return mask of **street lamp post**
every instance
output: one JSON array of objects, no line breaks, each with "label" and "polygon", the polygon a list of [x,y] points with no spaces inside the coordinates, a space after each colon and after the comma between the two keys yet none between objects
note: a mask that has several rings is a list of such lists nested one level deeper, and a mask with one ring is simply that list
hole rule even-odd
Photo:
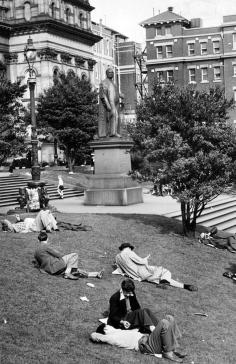
[{"label": "street lamp post", "polygon": [[36,124],[35,103],[35,91],[36,79],[35,74],[33,69],[33,65],[36,57],[36,50],[33,44],[33,40],[29,37],[26,45],[24,51],[25,58],[27,61],[29,68],[29,75],[28,82],[30,94],[30,100],[31,122],[31,136],[32,152],[32,156],[31,160],[32,162],[31,173],[33,181],[40,181],[40,167],[38,163],[38,144]]}]

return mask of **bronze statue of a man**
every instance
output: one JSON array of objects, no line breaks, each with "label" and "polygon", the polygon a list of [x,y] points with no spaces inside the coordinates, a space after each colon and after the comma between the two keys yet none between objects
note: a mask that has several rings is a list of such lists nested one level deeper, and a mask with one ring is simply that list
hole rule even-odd
[{"label": "bronze statue of a man", "polygon": [[105,137],[120,137],[120,98],[123,98],[123,95],[120,95],[118,89],[113,80],[114,76],[114,71],[110,66],[106,71],[107,78],[100,83],[99,98],[99,114],[98,131],[98,135],[100,138]]}]

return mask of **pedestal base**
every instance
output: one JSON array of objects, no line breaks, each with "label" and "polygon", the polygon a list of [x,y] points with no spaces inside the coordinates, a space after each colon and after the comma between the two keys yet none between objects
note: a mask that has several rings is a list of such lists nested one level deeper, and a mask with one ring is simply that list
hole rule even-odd
[{"label": "pedestal base", "polygon": [[133,204],[142,203],[143,199],[142,189],[128,174],[131,169],[130,150],[133,144],[133,142],[129,140],[125,140],[117,138],[109,138],[90,143],[90,146],[93,148],[95,157],[95,175],[90,176],[88,188],[85,192],[85,197],[84,204],[87,205],[122,206]]},{"label": "pedestal base", "polygon": [[89,189],[85,192],[85,196],[84,205],[95,205],[116,206],[126,206],[132,204],[142,203],[143,199],[142,188],[140,187],[129,187],[131,188],[109,189]]}]

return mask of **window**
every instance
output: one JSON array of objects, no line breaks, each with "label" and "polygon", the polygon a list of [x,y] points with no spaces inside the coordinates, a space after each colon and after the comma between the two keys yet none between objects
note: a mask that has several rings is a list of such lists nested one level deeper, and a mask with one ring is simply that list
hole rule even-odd
[{"label": "window", "polygon": [[171,27],[170,26],[166,26],[165,29],[165,35],[171,35]]},{"label": "window", "polygon": [[71,9],[67,8],[65,13],[66,17],[66,22],[69,23],[70,14],[70,10]]},{"label": "window", "polygon": [[233,65],[233,77],[236,77],[236,65]]},{"label": "window", "polygon": [[189,43],[188,46],[188,55],[190,56],[195,54],[195,44],[193,43]]},{"label": "window", "polygon": [[83,27],[83,13],[80,13],[79,16],[79,26],[82,27]]},{"label": "window", "polygon": [[59,74],[59,69],[57,68],[55,68],[53,72],[53,77],[54,79],[58,78]]},{"label": "window", "polygon": [[236,105],[236,90],[233,90],[233,97],[235,105]]},{"label": "window", "polygon": [[194,69],[189,69],[189,83],[196,83],[196,70]]},{"label": "window", "polygon": [[24,16],[26,21],[30,21],[31,17],[31,8],[30,1],[29,3],[28,1],[24,3]]},{"label": "window", "polygon": [[51,5],[51,15],[54,19],[55,17],[55,5],[54,1]]},{"label": "window", "polygon": [[236,49],[236,33],[235,33],[231,36],[233,36],[233,49]]},{"label": "window", "polygon": [[173,70],[168,70],[167,73],[167,82],[172,83],[173,81]]},{"label": "window", "polygon": [[213,41],[213,53],[215,54],[220,53],[220,42],[218,41]]},{"label": "window", "polygon": [[158,46],[157,49],[157,58],[163,58],[162,46]]},{"label": "window", "polygon": [[201,82],[208,82],[208,68],[204,67],[205,68],[201,68]]},{"label": "window", "polygon": [[163,73],[163,71],[157,71],[156,74],[157,78],[159,82],[164,80]]},{"label": "window", "polygon": [[166,48],[166,54],[167,58],[169,58],[173,57],[172,45],[167,45]]},{"label": "window", "polygon": [[206,42],[202,42],[201,45],[201,55],[206,55],[207,53],[207,43]]},{"label": "window", "polygon": [[221,80],[221,73],[220,66],[216,66],[218,67],[214,67],[214,81],[218,81]]}]

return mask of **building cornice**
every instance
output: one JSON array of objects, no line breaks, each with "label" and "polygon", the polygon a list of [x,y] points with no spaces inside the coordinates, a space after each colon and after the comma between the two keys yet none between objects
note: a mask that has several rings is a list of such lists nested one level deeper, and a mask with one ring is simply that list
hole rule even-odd
[{"label": "building cornice", "polygon": [[26,23],[26,22],[22,23],[12,24],[11,27],[10,35],[13,36],[24,34],[36,33],[41,32],[47,32],[58,35],[64,38],[69,39],[75,40],[80,42],[91,46],[100,41],[103,38],[86,29],[81,28],[72,26],[68,24],[60,22],[54,19],[52,19],[46,16],[41,16],[40,19],[36,19],[30,22]]},{"label": "building cornice", "polygon": [[85,10],[91,11],[95,9],[96,8],[90,5],[88,0],[66,0],[69,2],[73,5],[78,6],[84,9]]},{"label": "building cornice", "polygon": [[185,57],[175,57],[163,59],[155,59],[147,60],[146,63],[147,66],[154,65],[161,65],[183,62],[197,62],[201,61],[202,62],[211,60],[214,61],[214,60],[218,61],[222,61],[227,58],[236,58],[236,52],[234,53],[229,53],[214,55],[205,56]]}]

